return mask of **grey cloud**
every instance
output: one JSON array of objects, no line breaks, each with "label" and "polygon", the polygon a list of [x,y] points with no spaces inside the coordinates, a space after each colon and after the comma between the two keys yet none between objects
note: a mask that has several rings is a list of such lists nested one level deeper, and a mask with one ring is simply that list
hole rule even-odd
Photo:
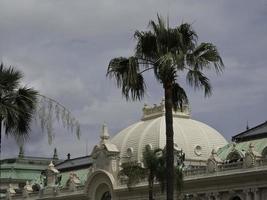
[{"label": "grey cloud", "polygon": [[[205,100],[203,94],[185,86],[189,96],[194,118],[207,123],[217,129],[227,138],[243,130],[247,120],[253,125],[266,120],[266,105],[267,95],[266,88],[267,60],[266,55],[267,35],[267,3],[263,0],[255,2],[247,0],[227,1],[214,1],[210,0],[200,1],[149,0],[143,1],[120,0],[100,1],[44,0],[40,1],[32,0],[1,0],[0,5],[0,25],[1,29],[0,46],[0,59],[8,65],[13,65],[24,72],[25,76],[23,83],[34,87],[44,94],[57,100],[69,108],[82,124],[82,141],[77,141],[73,135],[56,125],[57,134],[53,146],[48,146],[46,137],[40,133],[40,127],[34,127],[32,135],[26,146],[26,153],[50,156],[54,147],[58,145],[60,155],[64,157],[68,151],[76,156],[84,155],[86,145],[84,141],[88,141],[90,148],[97,143],[101,124],[105,121],[109,126],[111,135],[140,119],[142,106],[144,102],[153,103],[159,103],[163,95],[162,87],[153,79],[153,75],[146,75],[149,90],[143,102],[127,102],[121,96],[113,81],[108,80],[105,76],[106,68],[110,59],[117,56],[127,56],[133,53],[134,44],[133,35],[135,30],[143,30],[147,28],[148,21],[156,18],[157,13],[169,17],[171,26],[185,22],[192,23],[199,36],[199,41],[210,41],[216,44],[222,55],[226,68],[224,73],[220,78],[211,73],[208,73],[214,88],[213,96]],[[17,155],[17,149],[9,147],[16,145],[11,138],[4,140],[3,151],[5,156]]]}]

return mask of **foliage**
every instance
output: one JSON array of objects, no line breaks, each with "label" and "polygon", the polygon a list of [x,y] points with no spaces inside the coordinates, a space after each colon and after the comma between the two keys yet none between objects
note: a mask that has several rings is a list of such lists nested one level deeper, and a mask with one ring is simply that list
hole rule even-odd
[{"label": "foliage", "polygon": [[153,70],[156,80],[163,86],[165,96],[166,150],[166,165],[168,169],[166,172],[167,179],[166,183],[167,187],[167,200],[173,199],[174,168],[173,151],[173,134],[172,109],[177,110],[178,108],[183,109],[183,104],[188,102],[186,93],[178,82],[179,76],[185,72],[187,83],[195,89],[203,89],[205,97],[211,95],[212,89],[209,79],[205,76],[204,71],[214,69],[218,75],[222,72],[224,65],[215,45],[211,43],[204,43],[198,44],[198,36],[189,23],[183,23],[178,26],[171,28],[165,22],[162,17],[158,16],[156,21],[149,21],[149,31],[136,31],[134,35],[137,42],[134,55],[127,58],[123,57],[113,58],[109,63],[107,71],[107,77],[115,79],[117,86],[121,89],[123,97],[127,100],[141,100],[144,96],[146,89],[146,84],[142,73]]},{"label": "foliage", "polygon": [[42,132],[46,132],[48,136],[48,143],[51,144],[54,137],[55,137],[55,133],[53,129],[53,122],[56,121],[62,124],[64,128],[68,128],[67,129],[72,132],[75,132],[79,140],[80,134],[80,125],[78,121],[71,113],[67,108],[55,100],[45,96],[39,94],[38,102],[36,110],[36,118],[40,123],[42,131]]},{"label": "foliage", "polygon": [[140,166],[141,165],[136,162],[126,162],[128,163],[123,163],[121,166],[122,169],[120,171],[118,176],[120,177],[118,178],[122,178],[126,176],[127,180],[127,184],[128,188],[131,188],[131,186],[135,185],[139,182],[146,177],[146,170]]},{"label": "foliage", "polygon": [[[166,169],[166,151],[159,148],[154,150],[147,146],[146,146],[143,152],[143,168],[140,163],[134,162],[126,162],[121,165],[122,170],[119,173],[119,177],[127,177],[127,185],[129,189],[138,183],[146,178],[150,186],[153,187],[155,179],[160,185],[161,191],[164,192],[166,183],[166,177],[165,173]],[[175,180],[177,191],[180,192],[183,187],[183,157],[177,159],[181,160],[175,167]],[[152,190],[153,192],[153,188],[149,188]]]},{"label": "foliage", "polygon": [[30,126],[32,118],[33,118],[35,109],[37,104],[37,98],[38,92],[32,88],[28,88],[25,86],[21,87],[20,82],[23,76],[23,75],[20,71],[16,70],[12,67],[5,67],[2,62],[0,66],[0,134],[2,129],[2,125],[5,134],[14,136],[18,140],[23,140],[27,137],[30,130]]},{"label": "foliage", "polygon": [[174,108],[181,107],[183,103],[187,103],[188,100],[185,92],[178,82],[178,72],[187,71],[186,77],[188,84],[196,89],[204,89],[204,94],[207,96],[211,94],[212,90],[209,80],[203,73],[203,70],[213,68],[219,74],[223,69],[223,63],[216,47],[210,43],[205,43],[197,44],[197,35],[189,23],[183,23],[179,26],[172,28],[167,26],[162,18],[158,16],[158,23],[150,20],[149,25],[150,31],[136,31],[134,36],[137,41],[134,55],[127,58],[123,57],[114,58],[110,61],[107,72],[107,76],[115,79],[118,87],[122,89],[123,96],[128,100],[141,100],[145,94],[146,84],[143,75],[143,73],[149,70],[153,70],[156,78],[161,84],[165,85],[167,82],[171,82],[173,91],[172,100]]},{"label": "foliage", "polygon": [[47,132],[48,138],[48,143],[51,144],[52,140],[55,135],[53,128],[53,123],[55,120],[62,123],[63,127],[68,129],[69,131],[74,132],[75,131],[78,138],[80,137],[80,125],[78,121],[71,113],[67,108],[55,100],[40,94],[34,89],[20,86],[21,79],[23,78],[23,74],[18,70],[16,70],[12,67],[7,68],[2,63],[0,66],[0,125],[3,125],[6,135],[11,135],[15,137],[19,143],[23,143],[23,140],[27,137],[30,130],[31,121],[34,116],[36,120],[40,122],[41,128],[43,132]]}]

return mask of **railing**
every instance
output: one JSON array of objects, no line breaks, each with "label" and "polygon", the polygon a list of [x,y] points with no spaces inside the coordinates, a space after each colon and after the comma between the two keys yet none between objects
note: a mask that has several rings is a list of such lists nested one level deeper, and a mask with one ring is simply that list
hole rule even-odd
[{"label": "railing", "polygon": [[[246,168],[243,162],[245,161],[240,161],[229,163],[225,163],[217,165],[217,169],[213,171],[215,172],[222,172],[227,171],[241,169],[239,170],[246,169],[265,166],[267,167],[267,158],[261,158],[256,160],[253,166]],[[213,172],[208,171],[207,167],[201,167],[203,168],[189,169],[188,169],[184,171],[184,175],[185,177],[190,176],[205,175],[209,175],[213,173]]]},{"label": "railing", "polygon": [[192,176],[200,174],[205,174],[207,172],[207,168],[205,167],[200,167],[202,168],[190,169],[186,169],[184,172],[184,176]]},{"label": "railing", "polygon": [[218,165],[218,170],[216,171],[224,171],[228,170],[241,169],[243,168],[243,161],[236,161],[238,162],[227,163],[223,163],[225,164]]}]

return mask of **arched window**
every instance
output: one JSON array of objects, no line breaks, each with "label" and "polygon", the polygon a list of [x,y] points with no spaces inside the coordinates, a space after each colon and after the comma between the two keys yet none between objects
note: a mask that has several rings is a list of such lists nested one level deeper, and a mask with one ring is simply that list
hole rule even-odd
[{"label": "arched window", "polygon": [[229,160],[231,162],[235,162],[239,160],[242,160],[242,157],[238,151],[232,151],[234,152],[230,152],[228,155],[226,160]]}]

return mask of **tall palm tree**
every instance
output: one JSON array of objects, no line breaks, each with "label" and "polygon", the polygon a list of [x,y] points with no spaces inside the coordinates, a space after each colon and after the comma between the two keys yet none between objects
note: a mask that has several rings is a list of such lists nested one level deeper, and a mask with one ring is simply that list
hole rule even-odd
[{"label": "tall palm tree", "polygon": [[18,139],[24,139],[27,135],[29,133],[31,120],[33,116],[36,107],[37,101],[37,97],[38,93],[35,89],[20,86],[20,82],[23,76],[20,71],[16,70],[12,67],[5,67],[2,62],[0,66],[0,136],[0,140],[2,136],[2,130],[7,135],[11,135]]},{"label": "tall palm tree", "polygon": [[162,18],[158,16],[158,21],[149,21],[149,31],[136,31],[134,35],[137,42],[134,55],[128,58],[122,57],[115,58],[110,61],[107,71],[107,75],[111,78],[115,78],[118,87],[122,89],[122,93],[126,100],[142,100],[146,89],[145,81],[142,73],[153,70],[156,79],[163,86],[165,99],[166,147],[166,155],[167,170],[166,172],[167,200],[173,200],[174,174],[173,133],[173,115],[172,110],[182,106],[187,100],[185,92],[178,82],[179,75],[185,74],[183,72],[187,72],[186,78],[189,85],[197,89],[204,89],[205,96],[210,96],[212,89],[209,80],[203,73],[204,70],[214,69],[219,74],[223,68],[223,62],[216,47],[211,43],[202,43],[198,45],[197,40],[198,38],[196,33],[192,28],[190,24],[184,23],[173,28],[169,27]]}]

